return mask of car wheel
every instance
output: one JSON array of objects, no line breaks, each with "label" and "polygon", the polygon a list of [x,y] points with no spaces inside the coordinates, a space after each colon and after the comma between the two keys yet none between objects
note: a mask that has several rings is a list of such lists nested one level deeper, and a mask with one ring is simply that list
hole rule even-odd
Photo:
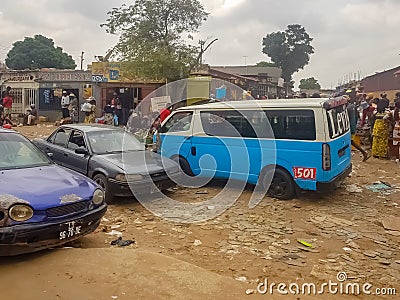
[{"label": "car wheel", "polygon": [[105,199],[107,203],[111,203],[113,201],[115,197],[111,194],[110,193],[108,187],[108,182],[106,177],[102,174],[96,174],[93,178],[93,179],[104,191],[105,195]]},{"label": "car wheel", "polygon": [[193,177],[194,175],[189,164],[185,158],[178,156],[176,156],[172,159],[175,161],[179,164],[180,168],[182,171],[184,173],[189,176]]},{"label": "car wheel", "polygon": [[[291,176],[283,169],[278,168],[274,170],[268,170],[265,174],[263,178],[263,185],[265,189],[268,189],[267,195],[281,200],[288,200],[293,198],[295,194],[295,184]],[[270,179],[273,175],[272,180]]]}]

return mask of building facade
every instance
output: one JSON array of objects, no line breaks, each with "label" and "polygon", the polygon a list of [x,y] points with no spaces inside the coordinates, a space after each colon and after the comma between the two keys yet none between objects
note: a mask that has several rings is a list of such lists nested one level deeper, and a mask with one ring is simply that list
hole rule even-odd
[{"label": "building facade", "polygon": [[364,89],[364,93],[372,93],[376,97],[380,97],[380,93],[386,92],[388,99],[392,101],[395,97],[396,92],[400,91],[400,66],[391,69],[368,76],[362,79],[361,83]]},{"label": "building facade", "polygon": [[257,98],[276,98],[284,95],[284,89],[283,80],[281,77],[282,72],[280,68],[272,67],[244,66],[212,66],[204,65],[191,73],[192,76],[209,76],[209,77],[223,80],[233,84],[244,90],[250,92],[252,97]]}]

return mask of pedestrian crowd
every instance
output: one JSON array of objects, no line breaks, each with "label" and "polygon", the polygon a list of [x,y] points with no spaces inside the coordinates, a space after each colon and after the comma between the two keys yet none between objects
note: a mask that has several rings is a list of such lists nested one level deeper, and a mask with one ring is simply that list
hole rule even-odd
[{"label": "pedestrian crowd", "polygon": [[[400,92],[397,92],[395,98],[392,102],[387,98],[387,92],[382,92],[379,97],[374,97],[373,93],[351,93],[347,93],[349,100],[348,110],[352,135],[352,145],[363,154],[364,160],[368,159],[370,155],[377,158],[389,158],[393,156],[399,157],[399,150],[397,150],[400,140]],[[359,144],[361,141],[365,146],[370,148],[370,154],[365,151]]]}]

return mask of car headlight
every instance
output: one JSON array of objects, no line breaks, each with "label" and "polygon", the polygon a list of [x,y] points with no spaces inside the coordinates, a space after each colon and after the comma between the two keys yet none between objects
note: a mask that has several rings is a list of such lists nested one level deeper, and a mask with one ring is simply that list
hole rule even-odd
[{"label": "car headlight", "polygon": [[33,210],[30,206],[23,204],[15,204],[17,205],[13,205],[9,210],[9,217],[15,221],[21,222],[24,221],[29,220],[33,215]]},{"label": "car headlight", "polygon": [[126,177],[127,181],[133,181],[142,180],[143,178],[143,176],[139,174],[130,174],[126,175]]},{"label": "car headlight", "polygon": [[103,203],[104,199],[104,192],[100,189],[96,189],[94,193],[93,194],[92,202],[96,205],[99,205]]},{"label": "car headlight", "polygon": [[134,181],[141,180],[143,179],[142,175],[138,174],[117,174],[117,176],[115,178],[116,180],[124,182],[130,181]]},{"label": "car headlight", "polygon": [[118,182],[119,181],[126,182],[127,181],[126,176],[125,174],[117,174],[115,178]]}]

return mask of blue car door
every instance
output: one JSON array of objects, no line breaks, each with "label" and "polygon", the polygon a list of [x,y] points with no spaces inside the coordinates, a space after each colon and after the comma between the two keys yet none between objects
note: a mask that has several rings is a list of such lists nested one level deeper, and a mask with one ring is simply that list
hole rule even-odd
[{"label": "blue car door", "polygon": [[193,111],[178,111],[170,116],[160,129],[161,147],[161,155],[170,158],[178,155],[187,158],[191,150],[192,129]]}]

